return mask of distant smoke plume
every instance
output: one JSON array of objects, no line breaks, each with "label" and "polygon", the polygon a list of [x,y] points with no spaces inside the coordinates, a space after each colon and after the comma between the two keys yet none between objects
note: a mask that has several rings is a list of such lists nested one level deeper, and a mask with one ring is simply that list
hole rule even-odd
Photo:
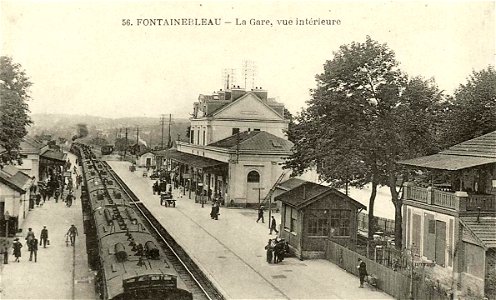
[{"label": "distant smoke plume", "polygon": [[88,131],[87,126],[86,124],[77,124],[77,134],[72,137],[72,141],[77,140],[75,139],[86,137],[88,135]]}]

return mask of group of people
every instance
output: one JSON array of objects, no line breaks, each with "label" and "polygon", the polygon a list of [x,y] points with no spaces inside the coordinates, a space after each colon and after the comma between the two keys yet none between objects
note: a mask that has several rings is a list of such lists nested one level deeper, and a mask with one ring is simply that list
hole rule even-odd
[{"label": "group of people", "polygon": [[[36,206],[43,206],[44,203],[54,197],[56,204],[60,198],[66,203],[66,206],[70,207],[75,198],[73,193],[74,185],[72,177],[64,177],[63,172],[72,171],[76,175],[75,179],[76,183],[75,188],[78,189],[82,182],[82,175],[77,174],[77,167],[74,165],[74,170],[70,169],[71,164],[69,160],[68,160],[62,169],[57,168],[50,170],[46,179],[39,181],[37,187],[36,185],[31,188],[31,193],[36,195],[35,198],[35,202]],[[67,191],[67,196],[64,197],[64,191]]]},{"label": "group of people", "polygon": [[[37,262],[37,256],[38,246],[45,248],[50,244],[47,227],[43,225],[43,228],[40,233],[40,240],[37,239],[35,234],[32,228],[29,228],[25,238],[27,248],[30,253],[29,261],[32,261],[34,257],[34,262]],[[18,240],[20,239],[16,237],[13,242],[13,254],[15,258],[14,262],[20,262],[20,257],[22,256],[22,252],[23,244]],[[74,245],[76,236],[78,235],[77,229],[75,225],[71,225],[66,235],[71,242],[71,245]]]},{"label": "group of people", "polygon": [[[29,261],[32,261],[34,256],[34,261],[37,262],[38,240],[33,232],[32,228],[29,228],[27,234],[25,238],[26,242],[26,246],[27,246],[30,253]],[[15,238],[13,244],[13,253],[16,262],[20,262],[19,258],[21,257],[21,249],[23,246],[21,242],[19,242],[19,238]],[[48,243],[49,246],[48,229],[44,225],[40,235],[39,246],[43,245],[45,249]]]},{"label": "group of people", "polygon": [[268,263],[272,263],[276,264],[281,262],[283,261],[285,256],[289,251],[289,246],[287,242],[283,239],[279,239],[277,236],[276,238],[268,240],[268,244],[265,246],[266,254],[266,258]]}]

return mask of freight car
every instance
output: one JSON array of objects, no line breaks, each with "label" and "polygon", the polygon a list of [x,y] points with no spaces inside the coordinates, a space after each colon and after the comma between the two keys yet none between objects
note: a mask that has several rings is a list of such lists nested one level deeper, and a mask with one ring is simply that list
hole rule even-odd
[{"label": "freight car", "polygon": [[72,151],[77,153],[83,169],[83,190],[82,194],[84,227],[87,238],[87,249],[90,266],[97,271],[96,281],[97,291],[102,299],[114,299],[118,300],[129,299],[192,299],[192,293],[186,290],[183,282],[179,279],[177,273],[167,259],[158,242],[148,230],[142,222],[129,198],[113,179],[103,163],[98,161],[87,146],[80,144],[75,144]]}]

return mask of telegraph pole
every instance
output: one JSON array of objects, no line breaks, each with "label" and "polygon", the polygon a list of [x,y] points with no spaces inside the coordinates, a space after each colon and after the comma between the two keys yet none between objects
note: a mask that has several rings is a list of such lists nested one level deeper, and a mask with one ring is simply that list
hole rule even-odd
[{"label": "telegraph pole", "polygon": [[164,147],[164,118],[165,114],[164,116],[162,113],[160,122],[161,124],[161,148],[163,151]]},{"label": "telegraph pole", "polygon": [[125,131],[125,146],[124,153],[124,157],[126,157],[127,150],[128,146],[128,129],[126,126]]},{"label": "telegraph pole", "polygon": [[170,133],[171,127],[171,114],[169,114],[168,130],[168,139],[167,148],[170,148],[172,143],[171,140],[171,131]]},{"label": "telegraph pole", "polygon": [[139,126],[137,126],[136,129],[136,144],[139,145]]}]

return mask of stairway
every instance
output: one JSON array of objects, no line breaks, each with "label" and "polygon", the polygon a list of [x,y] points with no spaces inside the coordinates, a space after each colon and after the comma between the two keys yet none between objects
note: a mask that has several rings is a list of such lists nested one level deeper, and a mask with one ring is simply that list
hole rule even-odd
[{"label": "stairway", "polygon": [[277,187],[281,182],[287,173],[287,171],[283,171],[277,180],[271,188],[261,203],[261,205],[266,206],[267,206],[271,198],[273,193]]}]

